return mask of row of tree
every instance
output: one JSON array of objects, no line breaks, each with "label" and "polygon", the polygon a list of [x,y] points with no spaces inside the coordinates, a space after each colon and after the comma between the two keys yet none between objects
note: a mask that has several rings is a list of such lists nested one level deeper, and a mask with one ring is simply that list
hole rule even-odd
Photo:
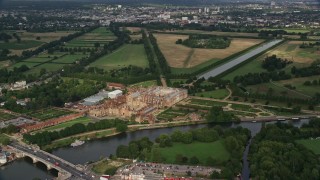
[{"label": "row of tree", "polygon": [[98,130],[111,128],[116,127],[116,129],[123,132],[127,129],[126,126],[126,122],[125,122],[121,120],[116,119],[112,120],[102,120],[94,123],[90,123],[86,125],[85,125],[81,123],[77,123],[71,126],[66,128],[59,131],[46,131],[34,134],[33,135],[29,134],[24,134],[23,137],[25,141],[32,144],[36,144],[40,146],[44,146],[49,144],[53,141],[59,139],[77,134]]},{"label": "row of tree", "polygon": [[149,37],[152,45],[154,49],[154,51],[157,57],[161,70],[163,74],[169,74],[171,73],[171,69],[167,62],[167,61],[165,57],[161,51],[157,43],[157,39],[154,37],[152,33],[149,33]]}]

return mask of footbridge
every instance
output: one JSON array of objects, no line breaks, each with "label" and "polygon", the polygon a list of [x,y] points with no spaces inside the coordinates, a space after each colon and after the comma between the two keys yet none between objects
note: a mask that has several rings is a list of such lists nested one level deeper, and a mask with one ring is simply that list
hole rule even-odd
[{"label": "footbridge", "polygon": [[39,149],[34,148],[30,146],[27,146],[16,143],[12,143],[12,144],[8,146],[13,149],[16,153],[17,157],[28,157],[32,159],[33,163],[37,163],[39,162],[43,164],[47,167],[48,170],[54,169],[58,171],[58,178],[56,179],[63,180],[70,179],[70,180],[74,179],[78,179],[89,180],[94,179],[90,174],[90,173],[86,171],[84,167],[80,165],[75,165],[63,159],[46,152]]}]

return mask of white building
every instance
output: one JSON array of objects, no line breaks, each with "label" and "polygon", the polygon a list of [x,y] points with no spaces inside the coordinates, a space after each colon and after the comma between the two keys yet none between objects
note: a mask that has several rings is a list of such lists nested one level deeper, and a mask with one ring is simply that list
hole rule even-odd
[{"label": "white building", "polygon": [[188,17],[182,17],[182,21],[187,21],[188,19]]},{"label": "white building", "polygon": [[108,95],[109,98],[113,99],[122,95],[124,93],[120,90],[114,90],[116,91],[109,92]]},{"label": "white building", "polygon": [[19,82],[15,82],[13,85],[14,90],[15,89],[20,88],[25,88],[27,83],[25,82],[27,81],[17,81]]},{"label": "white building", "polygon": [[4,164],[7,163],[7,158],[5,154],[6,153],[0,153],[0,164]]}]

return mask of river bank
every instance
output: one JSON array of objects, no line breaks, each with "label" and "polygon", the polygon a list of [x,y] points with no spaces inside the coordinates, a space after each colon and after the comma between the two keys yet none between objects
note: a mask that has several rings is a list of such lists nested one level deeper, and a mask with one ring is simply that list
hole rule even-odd
[{"label": "river bank", "polygon": [[[88,132],[80,134],[75,135],[57,140],[53,141],[51,144],[41,147],[41,149],[50,152],[56,149],[69,146],[69,145],[77,139],[80,140],[84,141],[88,141],[109,137],[114,136],[120,134],[120,132],[117,132],[115,128],[109,128],[111,129],[107,129],[96,131]],[[202,124],[206,124],[209,122],[202,120],[200,121],[186,121],[170,122],[166,123],[148,124],[141,124],[129,125],[128,128],[127,132],[132,132],[141,130],[152,129],[166,128],[171,127],[184,126]]]}]

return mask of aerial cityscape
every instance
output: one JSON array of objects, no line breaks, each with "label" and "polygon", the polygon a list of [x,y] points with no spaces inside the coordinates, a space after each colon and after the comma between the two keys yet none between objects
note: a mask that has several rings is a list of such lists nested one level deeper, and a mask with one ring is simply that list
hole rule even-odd
[{"label": "aerial cityscape", "polygon": [[320,1],[315,0],[79,0],[0,0],[0,180],[198,180],[221,179],[248,180],[320,180]]}]

